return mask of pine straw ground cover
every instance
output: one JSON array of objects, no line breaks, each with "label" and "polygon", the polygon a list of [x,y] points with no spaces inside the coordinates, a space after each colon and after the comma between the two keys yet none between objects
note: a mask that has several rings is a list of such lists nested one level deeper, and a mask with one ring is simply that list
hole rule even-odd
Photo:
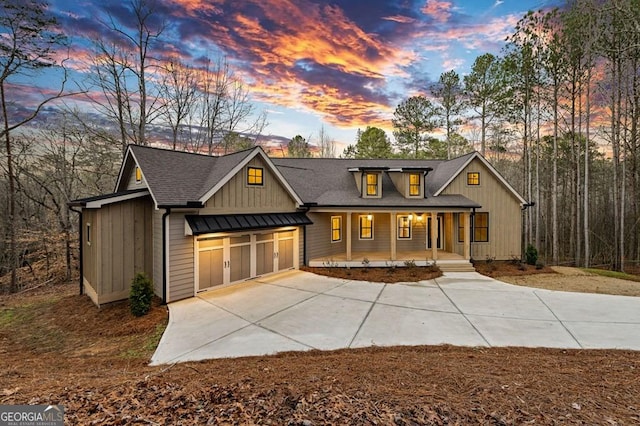
[{"label": "pine straw ground cover", "polygon": [[156,305],[146,317],[133,318],[125,301],[97,309],[86,296],[78,296],[76,284],[37,289],[34,293],[0,297],[0,404],[63,404],[66,424],[260,424],[297,425],[340,424],[579,424],[638,424],[640,420],[640,354],[636,352],[508,348],[468,348],[440,346],[373,348],[324,352],[283,353],[277,356],[214,360],[149,368],[147,364],[167,321],[167,308]]}]

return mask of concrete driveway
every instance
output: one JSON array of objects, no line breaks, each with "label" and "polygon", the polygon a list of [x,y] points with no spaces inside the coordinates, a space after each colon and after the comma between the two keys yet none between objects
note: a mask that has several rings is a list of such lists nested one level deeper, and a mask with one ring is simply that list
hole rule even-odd
[{"label": "concrete driveway", "polygon": [[465,346],[516,346],[570,348],[617,348],[640,350],[640,298],[551,291],[510,285],[473,273],[449,273],[437,279],[417,283],[393,284],[374,283],[336,279],[299,271],[291,271],[204,293],[197,297],[169,304],[169,324],[151,361],[152,365],[217,358],[263,355],[286,351],[325,350],[373,346],[450,344]]}]

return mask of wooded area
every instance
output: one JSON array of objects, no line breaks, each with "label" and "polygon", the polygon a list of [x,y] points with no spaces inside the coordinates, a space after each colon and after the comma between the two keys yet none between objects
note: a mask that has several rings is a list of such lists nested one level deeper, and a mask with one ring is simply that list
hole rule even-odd
[{"label": "wooded area", "polygon": [[[500,55],[484,54],[477,58],[467,76],[449,70],[420,96],[409,97],[399,104],[388,126],[394,129],[393,143],[382,129],[368,127],[342,155],[358,158],[397,156],[424,158],[452,158],[474,148],[481,151],[534,206],[523,211],[526,243],[537,247],[545,263],[603,266],[621,270],[640,259],[640,166],[638,157],[640,110],[640,0],[571,0],[564,9],[530,12],[521,19]],[[225,59],[212,58],[199,65],[181,63],[179,59],[154,54],[170,24],[155,10],[153,1],[135,0],[128,5],[137,25],[127,29],[115,19],[97,23],[110,29],[110,40],[93,40],[93,54],[84,71],[85,79],[70,90],[64,60],[59,60],[69,42],[42,1],[3,0],[0,15],[0,102],[2,106],[2,154],[0,239],[0,283],[5,290],[17,291],[29,275],[43,281],[53,278],[49,263],[65,262],[63,278],[71,276],[76,215],[65,204],[72,199],[112,191],[123,150],[130,144],[164,143],[169,148],[219,155],[258,144],[267,116],[257,113],[249,95],[250,91]],[[43,68],[63,74],[59,90],[47,92],[32,108],[21,105],[20,85],[37,77]],[[336,156],[335,145],[323,127],[317,137],[320,156]],[[289,155],[308,156],[313,152],[304,138],[295,136]],[[94,114],[77,105],[93,105]],[[47,267],[32,268],[37,262]]]}]

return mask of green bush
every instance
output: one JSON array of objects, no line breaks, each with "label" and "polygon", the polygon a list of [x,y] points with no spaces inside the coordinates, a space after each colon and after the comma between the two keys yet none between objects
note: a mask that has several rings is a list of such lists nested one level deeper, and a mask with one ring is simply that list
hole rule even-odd
[{"label": "green bush", "polygon": [[533,245],[529,244],[526,249],[525,254],[525,262],[529,265],[536,265],[538,260],[538,254],[537,250]]},{"label": "green bush", "polygon": [[129,299],[131,312],[134,316],[139,317],[148,313],[151,307],[151,304],[154,293],[152,282],[144,273],[137,273],[132,281]]}]

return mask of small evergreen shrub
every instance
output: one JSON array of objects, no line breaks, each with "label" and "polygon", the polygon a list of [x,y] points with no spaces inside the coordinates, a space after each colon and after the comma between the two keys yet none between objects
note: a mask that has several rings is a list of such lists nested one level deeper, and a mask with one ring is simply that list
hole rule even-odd
[{"label": "small evergreen shrub", "polygon": [[131,312],[134,316],[139,317],[148,313],[151,307],[151,304],[154,293],[152,282],[144,273],[137,273],[132,281],[129,299]]},{"label": "small evergreen shrub", "polygon": [[538,260],[538,254],[537,250],[533,245],[529,244],[526,249],[525,254],[525,262],[529,265],[536,265]]}]

